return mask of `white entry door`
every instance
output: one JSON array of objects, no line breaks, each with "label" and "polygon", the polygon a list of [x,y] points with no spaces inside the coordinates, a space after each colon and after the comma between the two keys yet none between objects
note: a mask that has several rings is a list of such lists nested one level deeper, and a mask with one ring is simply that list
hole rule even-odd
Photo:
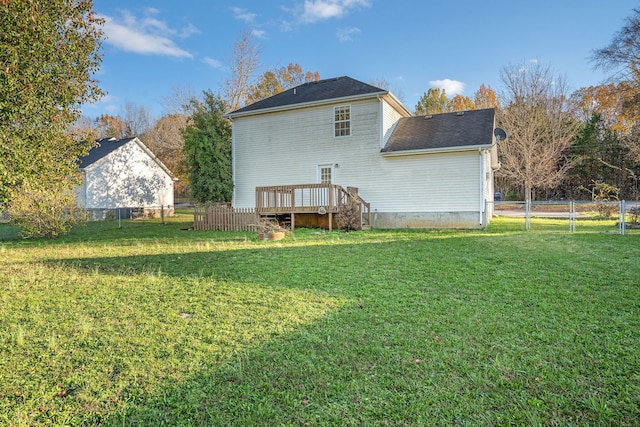
[{"label": "white entry door", "polygon": [[332,182],[332,176],[333,166],[334,165],[331,164],[327,165],[319,165],[318,168],[318,183],[325,184],[331,184]]},{"label": "white entry door", "polygon": [[[323,184],[332,184],[333,167],[332,163],[327,165],[318,165],[318,183]],[[329,197],[329,193],[330,189],[321,189],[317,195],[316,204],[319,206],[328,206],[330,198]]]}]

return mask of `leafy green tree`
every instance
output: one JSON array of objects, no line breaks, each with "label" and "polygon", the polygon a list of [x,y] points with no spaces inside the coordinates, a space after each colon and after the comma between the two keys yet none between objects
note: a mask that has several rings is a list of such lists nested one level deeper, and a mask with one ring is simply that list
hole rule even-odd
[{"label": "leafy green tree", "polygon": [[233,188],[231,150],[231,125],[228,119],[224,117],[226,105],[223,99],[209,91],[205,91],[202,100],[192,99],[190,105],[193,112],[190,122],[182,133],[184,141],[184,151],[189,172],[190,191],[192,200],[199,203],[218,202],[227,202],[231,200]]},{"label": "leafy green tree", "polygon": [[500,106],[500,102],[494,90],[490,86],[486,86],[482,83],[479,88],[474,95],[474,109],[499,108]]},{"label": "leafy green tree", "polygon": [[474,101],[470,98],[462,95],[457,95],[450,100],[447,107],[447,111],[451,112],[462,111],[466,111],[475,109]]},{"label": "leafy green tree", "polygon": [[445,89],[435,88],[430,88],[420,99],[416,105],[415,110],[415,115],[423,115],[443,113],[448,111],[449,100],[445,93]]},{"label": "leafy green tree", "polygon": [[283,85],[276,74],[273,70],[268,70],[261,75],[255,85],[251,86],[248,92],[247,104],[251,104],[271,96],[282,92],[285,90]]},{"label": "leafy green tree", "polygon": [[121,139],[127,137],[127,126],[123,119],[119,116],[114,116],[107,114],[103,114],[95,119],[95,124],[98,136],[100,139],[105,138],[112,138]]},{"label": "leafy green tree", "polygon": [[563,197],[584,198],[591,195],[588,189],[590,183],[609,183],[620,190],[622,197],[634,197],[635,184],[628,149],[615,131],[608,127],[602,115],[594,113],[589,120],[581,125],[574,143],[568,153],[574,165],[562,182]]},{"label": "leafy green tree", "polygon": [[20,227],[22,235],[26,237],[35,237],[54,238],[69,231],[74,225],[86,219],[86,212],[76,206],[76,194],[69,184],[68,177],[59,182],[52,182],[44,186],[33,180],[24,181],[19,188],[20,197],[13,197],[11,201],[10,214],[12,222]]},{"label": "leafy green tree", "polygon": [[0,7],[0,203],[6,203],[10,212],[12,204],[18,204],[26,189],[34,190],[67,191],[57,184],[64,182],[71,188],[80,181],[77,173],[77,159],[91,148],[88,144],[79,144],[68,131],[79,115],[79,104],[100,98],[102,93],[92,76],[98,69],[101,59],[102,20],[94,14],[92,0],[3,0]]}]

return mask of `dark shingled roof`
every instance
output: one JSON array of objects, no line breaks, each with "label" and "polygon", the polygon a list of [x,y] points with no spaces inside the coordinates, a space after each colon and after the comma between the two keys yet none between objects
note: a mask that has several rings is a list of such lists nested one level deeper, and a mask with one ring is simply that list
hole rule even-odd
[{"label": "dark shingled roof", "polygon": [[79,158],[80,168],[84,168],[92,164],[133,140],[135,138],[127,138],[118,140],[114,138],[105,138],[97,141],[98,145],[91,149],[87,156]]},{"label": "dark shingled roof", "polygon": [[454,113],[449,113],[410,117],[400,119],[386,145],[380,152],[385,153],[405,152],[415,150],[444,149],[468,146],[492,145],[493,140],[495,109],[483,109]]},{"label": "dark shingled roof", "polygon": [[228,114],[231,116],[242,113],[306,103],[348,97],[380,93],[386,93],[387,91],[359,81],[349,77],[345,76],[306,83],[244,107]]}]

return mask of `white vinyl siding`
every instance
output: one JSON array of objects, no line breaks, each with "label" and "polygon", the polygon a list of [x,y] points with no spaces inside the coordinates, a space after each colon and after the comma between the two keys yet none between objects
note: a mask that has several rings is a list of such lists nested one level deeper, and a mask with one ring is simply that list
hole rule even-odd
[{"label": "white vinyl siding", "polygon": [[154,207],[174,205],[173,180],[157,162],[148,155],[134,140],[126,144],[84,169],[84,182],[81,190],[83,207],[90,209],[106,209],[121,207]]},{"label": "white vinyl siding", "polygon": [[426,154],[409,156],[386,157],[381,167],[381,175],[394,176],[393,180],[376,179],[369,197],[378,200],[375,207],[379,212],[467,212],[478,211],[479,201],[478,189],[479,165],[479,155],[477,151],[454,153]]},{"label": "white vinyl siding", "polygon": [[360,196],[371,204],[372,212],[390,213],[397,212],[477,212],[481,209],[480,156],[477,150],[462,152],[438,153],[403,156],[385,156],[380,153],[381,143],[386,141],[401,114],[383,100],[373,99],[354,101],[350,104],[351,137],[346,139],[336,138],[328,130],[334,126],[335,107],[343,104],[310,107],[293,110],[235,118],[233,122],[234,138],[234,207],[255,207],[255,187],[263,186],[305,184],[318,182],[318,165],[339,165],[332,170],[332,182],[336,185],[358,187]]},{"label": "white vinyl siding", "polygon": [[399,111],[393,108],[386,102],[381,102],[382,126],[382,137],[380,141],[380,149],[384,148],[395,127],[395,126],[400,118],[405,117]]},{"label": "white vinyl siding", "polygon": [[[340,185],[351,185],[347,181],[354,174],[359,175],[375,166],[371,162],[377,162],[380,156],[378,142],[370,143],[379,140],[378,101],[374,100],[352,102],[350,106],[350,112],[352,136],[346,139],[336,138],[330,130],[334,124],[334,106],[330,105],[304,108],[282,112],[235,118],[233,122],[234,154],[234,207],[253,207],[255,203],[255,187],[260,186],[306,184],[317,182],[317,166],[324,164],[339,164],[339,168],[333,170],[333,183]],[[346,177],[342,172],[349,172]]]}]

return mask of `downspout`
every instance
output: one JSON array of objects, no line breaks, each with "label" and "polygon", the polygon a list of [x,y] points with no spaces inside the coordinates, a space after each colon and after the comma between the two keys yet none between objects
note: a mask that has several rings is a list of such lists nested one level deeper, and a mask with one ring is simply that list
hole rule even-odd
[{"label": "downspout", "polygon": [[384,136],[383,131],[384,127],[383,106],[382,100],[379,94],[377,95],[377,99],[379,102],[379,116],[378,114],[379,120],[379,148],[382,149],[384,148],[383,141],[384,143]]},{"label": "downspout", "polygon": [[236,167],[235,144],[235,133],[233,130],[233,119],[229,116],[229,121],[231,122],[232,130],[232,154],[231,152],[232,158],[232,183],[233,187],[232,196],[231,206],[234,207],[236,198],[236,181],[235,183],[236,175]]},{"label": "downspout", "polygon": [[482,153],[482,149],[480,148],[478,149],[479,155],[479,185],[480,189],[479,202],[479,223],[482,227],[484,220],[483,222],[484,202],[484,163]]}]

